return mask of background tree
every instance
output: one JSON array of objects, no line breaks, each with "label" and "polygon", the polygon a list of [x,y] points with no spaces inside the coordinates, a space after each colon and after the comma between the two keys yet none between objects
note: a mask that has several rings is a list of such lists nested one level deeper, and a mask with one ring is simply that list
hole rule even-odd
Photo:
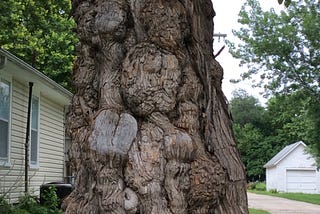
[{"label": "background tree", "polygon": [[246,168],[247,180],[251,181],[264,180],[265,178],[265,172],[263,165],[275,154],[272,145],[268,140],[272,131],[270,126],[270,122],[268,119],[266,111],[255,97],[249,95],[245,90],[240,89],[233,92],[233,96],[230,102],[230,109],[233,119],[233,127],[238,148],[241,155],[241,158]]},{"label": "background tree", "polygon": [[274,126],[274,132],[275,138],[280,145],[288,145],[289,142],[293,142],[298,140],[302,140],[308,145],[310,154],[313,154],[317,162],[317,165],[320,166],[319,154],[320,148],[319,149],[320,144],[318,143],[320,138],[319,132],[317,131],[317,127],[320,127],[319,119],[320,113],[320,109],[318,103],[310,97],[306,96],[304,91],[298,91],[287,95],[277,95],[271,98],[268,103],[268,115],[270,115],[272,128]]},{"label": "background tree", "polygon": [[241,89],[238,90],[232,92],[233,96],[230,102],[231,109],[233,120],[236,124],[238,124],[242,127],[247,124],[251,124],[256,127],[263,128],[265,122],[264,118],[265,110],[260,104],[258,99],[254,97],[249,95],[245,90]]},{"label": "background tree", "polygon": [[251,181],[261,180],[265,180],[265,170],[262,166],[277,153],[286,146],[293,143],[301,140],[307,143],[311,142],[310,138],[318,136],[313,130],[315,120],[310,117],[309,109],[310,97],[305,97],[303,92],[296,92],[289,95],[279,95],[274,96],[269,99],[265,108],[261,106],[256,98],[248,95],[245,90],[239,90],[233,93],[233,97],[230,102],[230,108],[233,118],[234,124],[233,126],[238,148],[242,159],[246,167],[247,175],[247,179]]},{"label": "background tree", "polygon": [[[241,60],[241,65],[248,65],[248,71],[241,76],[245,79],[258,75],[260,78],[259,86],[264,86],[266,90],[266,94],[282,95],[291,94],[297,91],[310,99],[304,99],[308,102],[306,111],[309,119],[317,120],[317,108],[320,104],[320,94],[319,90],[320,76],[320,42],[319,38],[320,30],[320,5],[316,0],[292,1],[289,6],[278,14],[272,9],[269,11],[263,11],[256,0],[248,0],[242,8],[239,14],[239,21],[242,25],[240,30],[234,31],[234,35],[242,41],[238,45],[228,42],[231,54],[235,57]],[[320,148],[320,142],[317,134],[309,132],[309,138],[307,143],[314,145],[313,148]],[[312,121],[314,131],[320,129],[318,121]],[[319,150],[314,152],[320,157]],[[296,114],[301,114],[297,111]]]},{"label": "background tree", "polygon": [[271,144],[266,140],[267,138],[262,132],[259,128],[253,126],[252,124],[248,123],[242,127],[238,124],[234,124],[234,130],[237,142],[237,146],[241,155],[241,158],[246,168],[247,178],[248,181],[261,181],[265,180],[265,170],[262,166],[274,155],[274,151]]},{"label": "background tree", "polygon": [[283,4],[287,7],[291,4],[291,0],[278,0],[279,5],[280,4],[285,3]]},{"label": "background tree", "polygon": [[320,28],[320,8],[318,1],[308,0],[304,1],[292,2],[286,10],[278,14],[272,9],[269,11],[263,11],[256,0],[248,0],[242,8],[239,14],[239,22],[243,27],[238,31],[234,31],[234,35],[243,41],[236,46],[229,42],[231,55],[241,60],[241,65],[247,64],[249,71],[243,74],[243,78],[249,78],[256,74],[260,74],[261,81],[260,84],[265,84],[265,87],[272,92],[288,93],[302,89],[307,93],[318,98],[320,69],[319,61],[320,43],[318,39]]},{"label": "background tree", "polygon": [[29,0],[9,0],[1,2],[0,9],[0,46],[14,54],[28,63],[40,71],[43,72],[66,88],[71,89],[72,68],[75,57],[74,47],[77,41],[72,29],[75,27],[74,22],[70,15],[71,4],[69,0],[54,1],[54,0],[43,1]]},{"label": "background tree", "polygon": [[70,157],[77,173],[77,177],[74,190],[65,201],[63,207],[66,213],[157,213],[161,214],[180,213],[208,214],[213,213],[248,213],[244,168],[237,151],[231,125],[231,121],[225,98],[221,90],[223,71],[219,63],[215,60],[212,52],[213,24],[214,11],[210,0],[164,1],[153,1],[113,0],[109,1],[73,0],[73,15],[77,24],[77,34],[80,40],[74,72],[74,83],[76,91],[72,101],[72,109],[68,117],[68,128],[72,137]]},{"label": "background tree", "polygon": [[308,131],[312,128],[310,119],[308,115],[309,101],[310,97],[301,97],[305,95],[303,93],[296,92],[288,95],[277,95],[271,98],[268,102],[267,112],[271,120],[270,125],[273,127],[274,131],[273,135],[278,136],[278,141],[282,141],[285,144],[289,142],[294,142],[300,140],[304,141],[308,144]]}]

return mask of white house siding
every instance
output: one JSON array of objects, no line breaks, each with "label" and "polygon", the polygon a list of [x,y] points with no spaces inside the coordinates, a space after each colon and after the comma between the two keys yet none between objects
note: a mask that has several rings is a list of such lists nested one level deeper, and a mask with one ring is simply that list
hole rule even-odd
[{"label": "white house siding", "polygon": [[271,167],[273,168],[269,168],[266,172],[266,183],[267,191],[278,189],[277,184],[277,168],[275,167]]},{"label": "white house siding", "polygon": [[[277,187],[276,189],[281,192],[286,192],[288,191],[287,184],[287,171],[290,170],[297,170],[301,171],[306,170],[316,170],[316,166],[313,166],[315,162],[313,158],[308,154],[306,154],[304,150],[305,148],[301,143],[299,146],[278,163],[276,167],[276,171],[277,171],[275,180],[277,180]],[[320,188],[319,187],[312,193],[319,193]],[[319,172],[316,172],[317,179],[319,179]],[[269,168],[267,171],[271,170]],[[319,186],[319,181],[318,184]]]},{"label": "white house siding", "polygon": [[18,82],[13,80],[12,83],[12,92],[11,115],[11,134],[10,155],[11,167],[2,168],[0,173],[2,178],[1,185],[2,188],[5,187],[5,190],[1,188],[1,192],[11,189],[8,197],[14,201],[23,193],[24,189],[24,149],[26,125],[27,119],[26,120],[27,114],[28,92],[24,89],[27,87]]},{"label": "white house siding", "polygon": [[[30,183],[29,189],[31,193],[39,194],[39,187],[44,183],[55,181],[63,181],[64,153],[64,107],[55,103],[44,96],[40,96],[40,118],[39,157],[39,168],[30,169],[29,173]],[[24,192],[24,146],[26,134],[26,130],[28,102],[28,86],[14,80],[12,82],[11,126],[11,148],[10,152],[11,156],[11,167],[0,167],[0,193],[12,188],[8,196],[11,200],[11,202],[15,202]],[[36,84],[33,88],[36,89]]]},{"label": "white house siding", "polygon": [[42,184],[55,181],[63,181],[64,159],[64,107],[57,104],[45,97],[40,96],[40,134],[39,157],[39,169],[30,169],[30,174],[35,173],[35,176],[32,177],[30,181],[30,189],[34,189],[39,194],[39,188]]}]

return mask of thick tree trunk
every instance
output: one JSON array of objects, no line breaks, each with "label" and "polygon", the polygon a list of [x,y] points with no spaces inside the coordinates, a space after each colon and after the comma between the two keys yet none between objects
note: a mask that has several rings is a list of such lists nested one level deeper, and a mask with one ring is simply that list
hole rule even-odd
[{"label": "thick tree trunk", "polygon": [[74,83],[76,90],[68,120],[68,126],[73,139],[70,157],[77,172],[75,189],[64,202],[65,213],[124,213],[163,214],[248,213],[247,205],[245,173],[236,148],[226,101],[221,89],[223,70],[212,54],[213,19],[214,11],[210,0],[73,0],[73,15],[77,23],[77,31],[80,41],[77,51],[78,56],[74,70]]}]

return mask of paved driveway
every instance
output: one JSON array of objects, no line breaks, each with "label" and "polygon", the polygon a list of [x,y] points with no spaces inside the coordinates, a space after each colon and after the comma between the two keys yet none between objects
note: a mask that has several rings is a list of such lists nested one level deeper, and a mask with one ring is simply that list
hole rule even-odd
[{"label": "paved driveway", "polygon": [[248,193],[248,202],[249,208],[253,208],[260,209],[268,211],[273,214],[320,214],[320,205],[316,205],[308,203],[302,202],[276,197],[269,196],[250,193]]}]

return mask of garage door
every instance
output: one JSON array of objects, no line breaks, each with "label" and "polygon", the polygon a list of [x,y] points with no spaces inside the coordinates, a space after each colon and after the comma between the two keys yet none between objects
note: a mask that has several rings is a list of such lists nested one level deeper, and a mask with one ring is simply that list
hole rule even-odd
[{"label": "garage door", "polygon": [[316,193],[316,171],[314,170],[287,170],[286,176],[287,186],[287,192],[295,192],[312,193]]}]

